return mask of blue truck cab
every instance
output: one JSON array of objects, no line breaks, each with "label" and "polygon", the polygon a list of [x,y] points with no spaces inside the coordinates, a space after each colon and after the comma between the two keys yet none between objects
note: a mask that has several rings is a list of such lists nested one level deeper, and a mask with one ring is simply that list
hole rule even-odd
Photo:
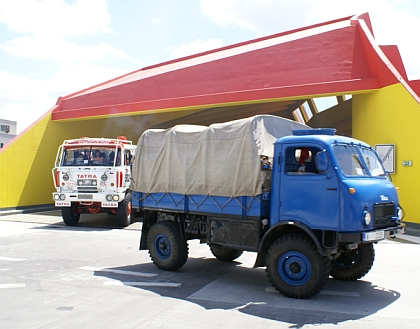
[{"label": "blue truck cab", "polygon": [[261,171],[268,170],[271,175],[270,186],[263,187],[260,194],[235,197],[211,195],[194,195],[164,192],[158,193],[133,192],[134,201],[144,214],[142,233],[140,241],[140,250],[149,250],[150,257],[156,266],[165,270],[176,270],[185,264],[188,256],[187,240],[196,239],[208,244],[213,255],[220,260],[231,261],[239,257],[243,251],[257,252],[255,267],[265,266],[270,281],[279,292],[288,297],[297,298],[309,298],[321,291],[330,276],[342,280],[357,280],[368,273],[374,262],[374,243],[404,232],[401,208],[398,201],[397,192],[374,149],[367,144],[349,137],[337,136],[334,129],[304,129],[293,130],[293,134],[276,140],[274,144],[274,152],[268,161],[266,157],[261,157]]},{"label": "blue truck cab", "polygon": [[294,135],[277,140],[274,147],[274,156],[276,160],[273,165],[270,214],[270,228],[274,229],[279,224],[292,222],[321,234],[317,237],[324,249],[335,248],[341,244],[374,242],[395,234],[395,230],[399,227],[402,217],[402,210],[399,206],[397,192],[384,169],[380,159],[372,148],[367,144],[348,137],[335,136],[333,129],[315,129],[311,130],[294,131]]}]

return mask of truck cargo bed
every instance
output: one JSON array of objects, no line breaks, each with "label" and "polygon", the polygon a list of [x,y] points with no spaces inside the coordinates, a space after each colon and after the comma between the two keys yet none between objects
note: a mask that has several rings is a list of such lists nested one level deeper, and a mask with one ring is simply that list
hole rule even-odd
[{"label": "truck cargo bed", "polygon": [[231,197],[204,195],[195,194],[193,195],[186,195],[175,193],[153,193],[133,192],[133,206],[145,209],[172,212],[180,212],[194,214],[205,214],[213,216],[225,215],[239,217],[244,219],[249,218],[269,217],[269,192],[254,196],[245,196]]}]

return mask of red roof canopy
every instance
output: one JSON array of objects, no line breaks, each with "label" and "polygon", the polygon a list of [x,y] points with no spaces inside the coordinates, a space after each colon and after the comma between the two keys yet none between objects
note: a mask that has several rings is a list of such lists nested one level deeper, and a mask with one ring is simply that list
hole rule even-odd
[{"label": "red roof canopy", "polygon": [[[195,108],[260,101],[287,99],[311,95],[340,94],[375,89],[401,82],[420,104],[419,98],[410,87],[400,55],[396,46],[379,47],[374,40],[368,13],[358,16],[351,16],[336,20],[241,43],[145,68],[103,83],[59,99],[52,115],[52,120],[63,120],[101,116],[126,115],[168,109]],[[412,82],[413,87],[418,85]]]}]

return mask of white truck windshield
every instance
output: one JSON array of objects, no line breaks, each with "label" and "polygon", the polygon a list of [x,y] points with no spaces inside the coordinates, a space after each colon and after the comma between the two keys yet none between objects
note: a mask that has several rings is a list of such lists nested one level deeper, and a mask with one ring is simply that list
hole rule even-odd
[{"label": "white truck windshield", "polygon": [[385,172],[382,164],[379,158],[374,151],[368,148],[361,147],[350,145],[335,145],[333,149],[337,162],[338,166],[344,175],[349,176],[385,176]]},{"label": "white truck windshield", "polygon": [[[61,160],[61,166],[114,166],[114,162],[117,167],[121,164],[121,151],[114,146],[90,146],[85,145],[81,146],[75,146],[64,148]],[[117,157],[115,162],[115,153],[117,150]]]}]

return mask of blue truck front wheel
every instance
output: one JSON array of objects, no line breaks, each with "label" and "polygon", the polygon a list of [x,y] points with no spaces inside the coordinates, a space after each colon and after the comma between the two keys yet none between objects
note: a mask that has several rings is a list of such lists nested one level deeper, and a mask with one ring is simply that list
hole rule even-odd
[{"label": "blue truck front wheel", "polygon": [[182,238],[178,223],[171,221],[161,221],[152,225],[148,234],[147,243],[150,257],[155,265],[162,270],[173,271],[178,269],[184,265],[188,257],[188,246],[186,241]]},{"label": "blue truck front wheel", "polygon": [[319,254],[313,242],[303,235],[297,234],[288,234],[277,239],[268,249],[266,261],[266,270],[268,278],[274,287],[282,294],[288,297],[297,298],[309,298],[320,292],[324,287],[328,279],[330,270],[330,266],[328,258]]},{"label": "blue truck front wheel", "polygon": [[358,248],[344,252],[337,258],[331,261],[331,276],[336,279],[340,280],[349,281],[354,281],[359,279],[366,275],[370,270],[373,265],[375,254],[374,247],[372,243],[366,244],[359,244]]}]

